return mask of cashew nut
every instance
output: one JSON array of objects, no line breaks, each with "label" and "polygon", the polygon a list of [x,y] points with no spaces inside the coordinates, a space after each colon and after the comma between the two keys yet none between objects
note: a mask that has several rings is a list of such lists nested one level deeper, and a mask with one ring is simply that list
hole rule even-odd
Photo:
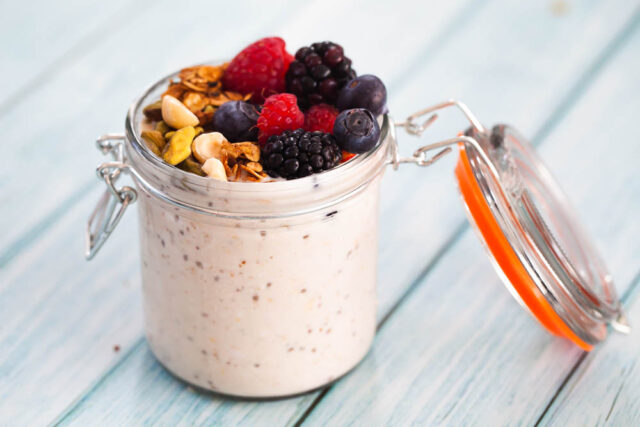
[{"label": "cashew nut", "polygon": [[175,129],[180,129],[189,126],[196,126],[199,124],[199,120],[196,115],[189,110],[186,106],[177,99],[169,95],[165,95],[162,99],[162,108],[161,106],[162,120]]},{"label": "cashew nut", "polygon": [[207,176],[211,178],[216,179],[223,181],[227,181],[227,177],[226,174],[225,169],[221,161],[214,157],[211,157],[203,163],[202,169],[207,175]]}]

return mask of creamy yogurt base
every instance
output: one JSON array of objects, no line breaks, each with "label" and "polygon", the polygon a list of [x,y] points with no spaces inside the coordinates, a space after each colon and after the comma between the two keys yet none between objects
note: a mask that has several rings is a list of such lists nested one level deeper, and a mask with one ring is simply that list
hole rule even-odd
[{"label": "creamy yogurt base", "polygon": [[146,332],[150,347],[160,362],[175,375],[194,385],[225,394],[249,397],[284,396],[308,391],[333,381],[354,367],[368,351],[375,332],[378,196],[380,177],[376,177],[361,193],[330,207],[308,215],[269,219],[227,219],[178,209],[140,190],[139,207],[144,301]]}]

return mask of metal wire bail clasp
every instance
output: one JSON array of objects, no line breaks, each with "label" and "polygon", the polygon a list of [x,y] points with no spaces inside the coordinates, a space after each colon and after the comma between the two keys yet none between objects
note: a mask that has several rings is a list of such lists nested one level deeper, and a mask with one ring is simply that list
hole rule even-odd
[{"label": "metal wire bail clasp", "polygon": [[96,170],[97,176],[105,182],[107,189],[101,197],[89,218],[86,228],[86,249],[85,256],[87,260],[92,259],[105,242],[122,217],[127,207],[137,200],[137,191],[127,185],[117,189],[116,182],[122,172],[128,172],[129,167],[125,162],[124,148],[123,143],[125,135],[117,134],[106,134],[96,140],[97,147],[104,155],[111,154],[114,161],[101,164]]},{"label": "metal wire bail clasp", "polygon": [[[448,139],[423,146],[414,151],[413,155],[409,157],[404,157],[400,156],[395,131],[395,127],[403,127],[407,133],[414,136],[421,136],[423,132],[437,120],[438,116],[435,111],[451,107],[455,107],[462,111],[466,118],[478,133],[485,133],[486,129],[469,109],[466,105],[456,100],[449,100],[423,109],[411,115],[404,121],[394,123],[395,126],[391,126],[391,136],[393,143],[391,147],[391,158],[390,162],[395,170],[402,164],[407,163],[415,164],[419,166],[427,166],[432,164],[441,158],[452,150],[451,146],[461,142],[471,145],[483,151],[475,139],[464,136]],[[422,123],[415,123],[420,117],[430,114],[428,118]],[[440,149],[436,154],[430,157],[426,156],[428,152],[436,149]]]}]

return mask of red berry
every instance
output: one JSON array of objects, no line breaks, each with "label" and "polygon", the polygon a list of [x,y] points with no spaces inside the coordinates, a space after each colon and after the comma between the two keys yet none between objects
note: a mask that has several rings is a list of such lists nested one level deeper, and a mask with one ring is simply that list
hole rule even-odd
[{"label": "red berry", "polygon": [[345,162],[356,156],[356,154],[352,153],[342,150],[342,156],[341,163]]},{"label": "red berry", "polygon": [[305,118],[304,129],[308,131],[319,131],[327,133],[332,133],[335,120],[339,112],[335,107],[327,104],[318,104],[313,106],[306,112]]},{"label": "red berry", "polygon": [[297,100],[296,95],[285,93],[269,96],[265,101],[261,112],[257,122],[259,133],[258,139],[261,144],[264,144],[269,136],[274,135],[279,135],[286,130],[295,130],[303,127],[304,121],[304,115],[299,108],[297,104]]},{"label": "red berry", "polygon": [[285,41],[278,37],[270,37],[259,40],[248,46],[235,56],[228,66],[222,79],[225,89],[245,94],[252,93],[252,101],[260,103],[268,96],[285,91],[285,81],[284,77],[289,65],[294,57],[285,51]]}]

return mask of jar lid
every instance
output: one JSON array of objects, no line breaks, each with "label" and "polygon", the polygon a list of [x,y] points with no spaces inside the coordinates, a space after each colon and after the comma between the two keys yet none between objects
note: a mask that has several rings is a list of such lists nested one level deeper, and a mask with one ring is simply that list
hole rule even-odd
[{"label": "jar lid", "polygon": [[565,196],[530,144],[512,126],[496,125],[490,131],[485,129],[462,103],[450,101],[417,113],[399,126],[404,126],[409,133],[419,134],[435,120],[434,115],[421,127],[412,122],[417,116],[452,105],[461,108],[473,126],[462,136],[423,147],[414,154],[418,164],[428,164],[441,156],[441,152],[431,159],[425,159],[426,151],[457,143],[459,156],[455,169],[455,175],[470,221],[478,233],[498,274],[512,295],[525,308],[551,333],[567,338],[585,350],[590,350],[606,337],[608,323],[621,332],[629,332],[629,327],[616,294],[612,278],[586,233],[579,224]]}]

